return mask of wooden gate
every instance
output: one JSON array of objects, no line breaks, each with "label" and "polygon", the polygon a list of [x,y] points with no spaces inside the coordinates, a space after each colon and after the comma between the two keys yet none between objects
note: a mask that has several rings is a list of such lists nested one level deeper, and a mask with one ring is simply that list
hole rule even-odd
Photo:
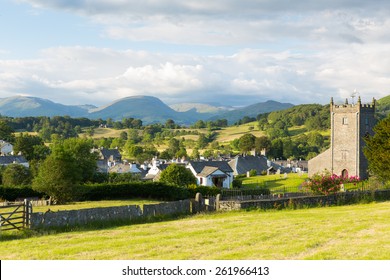
[{"label": "wooden gate", "polygon": [[0,231],[15,230],[15,229],[20,230],[24,228],[28,228],[30,225],[30,218],[32,211],[32,206],[30,201],[24,200],[23,202],[17,203],[6,203],[9,205],[0,206]]}]

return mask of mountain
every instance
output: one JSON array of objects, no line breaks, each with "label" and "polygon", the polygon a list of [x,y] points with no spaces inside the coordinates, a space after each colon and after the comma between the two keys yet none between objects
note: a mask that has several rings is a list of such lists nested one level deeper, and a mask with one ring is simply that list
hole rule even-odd
[{"label": "mountain", "polygon": [[84,107],[80,106],[68,106],[53,102],[49,100],[35,97],[25,96],[15,96],[11,97],[5,98],[0,98],[0,114],[13,117],[38,116],[62,116],[67,115],[73,117],[77,117],[86,116],[88,113],[88,109]]},{"label": "mountain", "polygon": [[140,119],[145,123],[152,123],[159,122],[164,123],[168,119],[172,119],[176,122],[181,124],[193,122],[196,114],[184,112],[178,112],[174,110],[157,98],[150,96],[131,96],[112,102],[111,104],[95,109],[89,111],[89,118],[96,119],[100,118],[103,119],[111,118],[114,120],[120,120],[124,118],[136,118]]},{"label": "mountain", "polygon": [[209,105],[211,104],[197,103],[179,103],[177,104],[173,104],[169,105],[172,109],[178,112],[186,112],[190,110],[195,110],[195,112],[205,114],[210,114],[215,115],[220,114],[233,109],[232,107],[217,106]]},{"label": "mountain", "polygon": [[234,123],[246,116],[251,117],[255,117],[259,114],[282,110],[287,109],[294,106],[293,104],[289,103],[282,103],[274,101],[269,100],[269,101],[258,103],[241,108],[226,112],[218,115],[211,118],[212,120],[219,119],[227,119],[229,124]]},{"label": "mountain", "polygon": [[0,114],[11,117],[44,116],[62,116],[67,115],[71,117],[86,117],[92,119],[105,119],[110,118],[117,121],[126,118],[138,118],[142,120],[144,124],[160,122],[165,123],[167,119],[171,119],[180,124],[191,124],[199,120],[206,120],[227,119],[230,124],[235,122],[245,116],[255,117],[259,114],[276,110],[280,110],[294,106],[291,104],[281,103],[273,101],[269,101],[234,110],[230,107],[214,106],[206,104],[193,103],[189,103],[173,106],[174,108],[178,108],[179,111],[174,110],[159,99],[151,96],[132,96],[117,100],[107,105],[98,108],[92,105],[69,106],[53,102],[49,100],[35,97],[25,96],[16,96],[0,99]]}]

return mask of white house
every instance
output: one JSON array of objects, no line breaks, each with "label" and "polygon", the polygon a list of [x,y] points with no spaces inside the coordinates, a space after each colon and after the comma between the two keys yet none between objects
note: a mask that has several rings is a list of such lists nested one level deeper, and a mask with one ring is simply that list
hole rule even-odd
[{"label": "white house", "polygon": [[11,155],[13,152],[13,145],[3,140],[0,140],[0,151],[1,155]]},{"label": "white house", "polygon": [[201,186],[215,186],[221,188],[229,188],[233,180],[233,170],[226,161],[200,161],[196,162],[191,160],[187,166],[195,176],[197,180],[197,184]]}]

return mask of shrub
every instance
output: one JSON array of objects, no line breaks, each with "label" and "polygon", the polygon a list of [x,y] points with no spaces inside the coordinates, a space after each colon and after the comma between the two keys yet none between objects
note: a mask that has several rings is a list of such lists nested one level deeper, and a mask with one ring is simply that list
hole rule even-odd
[{"label": "shrub", "polygon": [[316,194],[323,195],[335,194],[335,193],[339,192],[341,188],[341,184],[348,183],[355,183],[361,180],[355,176],[344,178],[344,177],[333,174],[332,175],[328,172],[322,174],[317,174],[313,175],[310,179],[302,184],[302,187]]},{"label": "shrub", "polygon": [[252,177],[257,176],[257,171],[255,169],[251,169],[249,172],[249,176]]},{"label": "shrub", "polygon": [[241,188],[242,186],[242,180],[238,179],[234,179],[232,182],[232,187],[235,188]]}]

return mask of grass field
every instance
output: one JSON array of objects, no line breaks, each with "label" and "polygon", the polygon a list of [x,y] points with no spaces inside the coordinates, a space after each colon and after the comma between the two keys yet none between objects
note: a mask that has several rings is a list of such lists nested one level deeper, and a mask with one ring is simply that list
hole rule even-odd
[{"label": "grass field", "polygon": [[277,191],[286,192],[295,192],[300,191],[299,186],[308,178],[307,174],[290,173],[286,175],[282,174],[269,175],[265,176],[258,176],[246,178],[243,178],[243,187],[248,188],[265,187],[269,189],[274,192],[279,192]]},{"label": "grass field", "polygon": [[70,232],[36,234],[31,237],[10,240],[4,236],[0,247],[0,259],[170,259],[329,259],[390,259],[390,202],[347,206],[275,211],[244,211],[204,214],[175,220],[144,224],[138,224],[94,230],[82,230]]},{"label": "grass field", "polygon": [[[232,126],[224,128],[218,131],[217,139],[215,139],[219,142],[229,142],[235,139],[239,138],[245,134],[250,133],[257,137],[266,135],[263,131],[258,130],[257,123],[258,122],[251,122],[242,125],[236,126]],[[251,128],[252,126],[253,130],[249,128]]]},{"label": "grass field", "polygon": [[97,201],[77,202],[61,205],[39,206],[33,207],[33,212],[45,212],[49,210],[52,211],[76,210],[81,209],[93,208],[110,207],[116,206],[137,205],[150,204],[161,203],[161,201],[151,200],[145,200],[134,199],[130,200],[111,200]]}]

